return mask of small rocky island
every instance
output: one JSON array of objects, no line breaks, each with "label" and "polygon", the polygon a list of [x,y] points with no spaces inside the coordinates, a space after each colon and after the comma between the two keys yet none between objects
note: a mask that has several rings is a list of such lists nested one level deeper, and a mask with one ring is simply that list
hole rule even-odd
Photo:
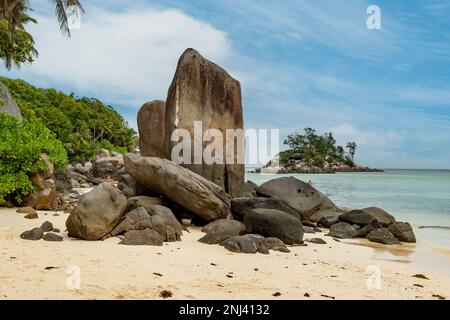
[{"label": "small rocky island", "polygon": [[[243,115],[239,82],[232,78],[220,67],[202,57],[196,50],[188,49],[181,57],[166,101],[154,101],[144,104],[138,116],[141,154],[109,154],[85,163],[73,163],[61,172],[55,172],[51,163],[46,160],[47,168],[33,174],[32,179],[39,190],[28,198],[27,203],[31,208],[18,210],[27,214],[28,218],[37,217],[34,209],[55,210],[69,214],[66,225],[70,237],[93,241],[103,240],[112,237],[121,237],[120,245],[149,245],[160,246],[165,242],[182,241],[184,232],[193,224],[203,227],[204,236],[198,241],[211,245],[220,245],[233,252],[267,254],[272,250],[290,253],[289,246],[307,245],[304,241],[304,233],[326,232],[330,239],[345,239],[362,238],[387,245],[397,245],[403,242],[416,242],[415,235],[409,223],[397,221],[392,215],[381,209],[372,207],[346,210],[340,208],[324,195],[307,183],[292,177],[274,179],[259,186],[251,182],[244,182],[244,166],[239,164],[179,165],[169,159],[169,151],[173,143],[167,133],[175,128],[192,129],[192,120],[200,120],[219,130],[243,128]],[[51,225],[47,224],[22,233],[21,238],[29,240],[63,241]],[[306,157],[293,153],[288,156],[287,167],[296,166]],[[336,170],[334,162],[325,157],[324,166]],[[79,187],[94,187],[90,192],[84,194],[78,193]],[[319,244],[326,243],[321,238],[307,240]]]},{"label": "small rocky island", "polygon": [[256,170],[255,173],[283,174],[296,173],[311,173],[316,174],[325,173],[348,172],[384,172],[379,169],[374,169],[356,164],[354,160],[357,146],[356,142],[347,142],[345,149],[342,145],[337,145],[332,133],[325,133],[319,136],[313,128],[304,128],[304,134],[295,133],[290,135],[284,140],[284,144],[290,146],[287,150],[280,152],[275,159],[270,160],[265,166]]}]

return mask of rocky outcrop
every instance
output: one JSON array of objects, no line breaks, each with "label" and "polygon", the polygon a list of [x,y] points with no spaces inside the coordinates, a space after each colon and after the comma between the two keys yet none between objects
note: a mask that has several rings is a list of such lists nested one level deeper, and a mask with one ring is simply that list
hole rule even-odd
[{"label": "rocky outcrop", "polygon": [[339,220],[343,222],[346,222],[350,224],[354,224],[358,225],[362,227],[368,224],[376,218],[374,216],[366,212],[359,210],[353,210],[351,211],[343,214],[339,216]]},{"label": "rocky outcrop", "polygon": [[256,253],[269,254],[269,250],[270,250],[288,253],[290,251],[283,242],[279,239],[271,237],[267,238],[260,235],[252,234],[248,234],[240,236],[234,236],[227,239],[222,242],[220,246],[224,246],[228,250],[232,252],[239,253],[254,254]]},{"label": "rocky outcrop", "polygon": [[70,237],[80,238],[87,240],[100,240],[105,236],[116,226],[123,215],[127,206],[127,199],[123,194],[110,183],[105,182],[101,184],[88,193],[84,194],[79,203],[70,215],[66,222],[66,226]]},{"label": "rocky outcrop", "polygon": [[111,236],[116,236],[128,231],[140,230],[144,230],[148,228],[152,228],[151,218],[147,210],[142,207],[133,210],[129,212],[123,216],[120,222],[111,232]]},{"label": "rocky outcrop", "polygon": [[221,219],[210,223],[201,230],[207,234],[198,241],[200,242],[210,244],[219,244],[225,240],[233,236],[237,236],[242,235],[246,233],[246,228],[245,224],[239,221],[233,220],[229,220]]},{"label": "rocky outcrop", "polygon": [[[140,154],[145,157],[156,157],[169,159],[170,153],[167,155],[166,145],[165,122],[166,106],[165,102],[160,100],[155,100],[144,104],[139,111],[137,117],[137,122],[139,134],[139,138]],[[169,144],[170,135],[166,137]]]},{"label": "rocky outcrop", "polygon": [[[166,140],[170,138],[175,129],[186,129],[194,138],[194,121],[202,121],[202,133],[209,129],[216,129],[220,131],[224,138],[223,144],[224,158],[226,154],[226,129],[243,129],[243,118],[240,83],[234,79],[223,69],[202,57],[195,49],[187,49],[180,58],[172,83],[169,89],[166,103],[165,124],[165,134]],[[195,164],[193,153],[191,163],[182,165],[221,187],[233,197],[242,196],[241,189],[244,182],[244,164],[236,164],[237,159],[243,159],[244,148],[238,148],[238,143],[234,142],[234,164]],[[166,154],[171,155],[172,149],[178,142],[166,141]],[[194,142],[192,138],[192,151],[194,151]],[[203,148],[209,143],[204,142]]]},{"label": "rocky outcrop", "polygon": [[4,84],[0,82],[0,112],[8,114],[15,117],[21,121],[22,119],[21,113],[19,108],[17,104],[11,95],[8,89]]},{"label": "rocky outcrop", "polygon": [[410,224],[406,222],[396,222],[392,224],[387,228],[398,240],[399,240],[403,242],[416,243],[416,238],[412,228]]},{"label": "rocky outcrop", "polygon": [[315,213],[324,210],[338,210],[334,204],[325,196],[322,193],[306,183],[293,177],[283,177],[281,178],[271,180],[263,184],[257,188],[257,193],[267,197],[272,197],[279,200],[299,213],[303,219],[307,219]]},{"label": "rocky outcrop", "polygon": [[370,232],[366,237],[369,241],[374,242],[380,243],[386,245],[391,245],[400,244],[400,242],[388,229],[384,228],[379,228]]},{"label": "rocky outcrop", "polygon": [[298,212],[293,209],[279,200],[273,198],[256,197],[252,198],[236,198],[232,200],[231,205],[232,211],[234,218],[238,220],[243,221],[246,214],[252,210],[260,208],[263,209],[273,209],[285,212],[300,220],[300,216]]},{"label": "rocky outcrop", "polygon": [[167,198],[195,214],[204,221],[211,221],[227,217],[231,213],[230,208],[231,207],[230,198],[221,187],[197,174],[174,163],[168,160],[152,157],[140,157],[134,154],[124,154],[126,170],[135,180],[143,185],[150,190],[159,194]]},{"label": "rocky outcrop", "polygon": [[304,233],[302,224],[299,219],[297,219],[286,213],[278,210],[268,209],[254,209],[244,216],[244,222],[249,233],[259,234],[268,237],[275,237],[287,244],[298,244],[302,242]]},{"label": "rocky outcrop", "polygon": [[328,236],[340,239],[351,239],[356,234],[357,230],[351,225],[345,222],[339,222],[341,223],[333,224],[330,228],[329,233],[326,235]]},{"label": "rocky outcrop", "polygon": [[134,246],[139,245],[158,246],[162,246],[164,239],[159,233],[154,230],[148,229],[144,229],[146,230],[132,231],[126,232],[123,238],[119,244],[124,245],[132,245]]},{"label": "rocky outcrop", "polygon": [[32,194],[25,199],[25,204],[34,208],[38,210],[46,210],[55,211],[59,206],[60,200],[56,192],[55,182],[51,178],[43,181],[41,185],[38,187],[38,191]]},{"label": "rocky outcrop", "polygon": [[119,155],[114,157],[103,157],[98,159],[93,162],[92,172],[92,176],[96,178],[106,179],[109,178],[113,179],[117,181],[120,179],[121,175],[120,171],[124,165],[123,155]]}]

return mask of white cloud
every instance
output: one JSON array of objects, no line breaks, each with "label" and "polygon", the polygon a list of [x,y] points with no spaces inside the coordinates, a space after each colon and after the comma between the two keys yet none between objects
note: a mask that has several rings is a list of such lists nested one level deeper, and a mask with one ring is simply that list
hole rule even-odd
[{"label": "white cloud", "polygon": [[147,9],[141,10],[129,9],[125,12],[111,12],[104,9],[90,7],[88,15],[83,16],[82,29],[72,31],[72,38],[66,40],[60,33],[54,16],[37,16],[39,24],[29,29],[35,38],[39,53],[38,59],[30,66],[23,67],[16,75],[26,80],[33,79],[33,83],[42,86],[58,84],[58,86],[118,104],[138,108],[145,102],[154,99],[165,99],[179,57],[186,48],[193,47],[197,49],[208,58],[219,62],[224,61],[230,54],[231,49],[230,42],[226,33],[215,28],[209,24],[195,19],[178,10],[165,10]]}]

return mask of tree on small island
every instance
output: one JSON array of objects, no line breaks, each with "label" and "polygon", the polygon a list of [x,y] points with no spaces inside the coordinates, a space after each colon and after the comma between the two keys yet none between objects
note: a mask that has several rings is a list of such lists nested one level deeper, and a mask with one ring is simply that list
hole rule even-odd
[{"label": "tree on small island", "polygon": [[336,141],[331,132],[326,132],[322,135],[318,135],[315,129],[309,128],[304,128],[304,134],[295,133],[289,135],[283,142],[291,148],[279,153],[280,164],[287,165],[290,159],[301,160],[305,162],[313,162],[316,167],[324,168],[325,163],[332,161],[347,164],[345,165],[354,166],[354,157],[357,146],[355,142],[346,143],[347,153],[342,145],[336,145]]}]

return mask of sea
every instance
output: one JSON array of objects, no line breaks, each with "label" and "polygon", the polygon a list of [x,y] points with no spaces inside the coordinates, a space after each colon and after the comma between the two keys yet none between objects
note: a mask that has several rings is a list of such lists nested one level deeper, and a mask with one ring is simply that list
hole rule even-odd
[{"label": "sea", "polygon": [[[398,221],[408,221],[413,227],[417,238],[417,242],[450,250],[450,170],[432,170],[386,169],[385,172],[363,173],[310,174],[286,174],[288,175],[246,173],[246,179],[254,182],[259,185],[267,181],[284,176],[292,176],[304,181],[312,181],[314,187],[330,198],[337,206],[354,209],[375,206],[383,209],[395,216]],[[435,226],[448,228],[419,228],[422,226]]]}]

